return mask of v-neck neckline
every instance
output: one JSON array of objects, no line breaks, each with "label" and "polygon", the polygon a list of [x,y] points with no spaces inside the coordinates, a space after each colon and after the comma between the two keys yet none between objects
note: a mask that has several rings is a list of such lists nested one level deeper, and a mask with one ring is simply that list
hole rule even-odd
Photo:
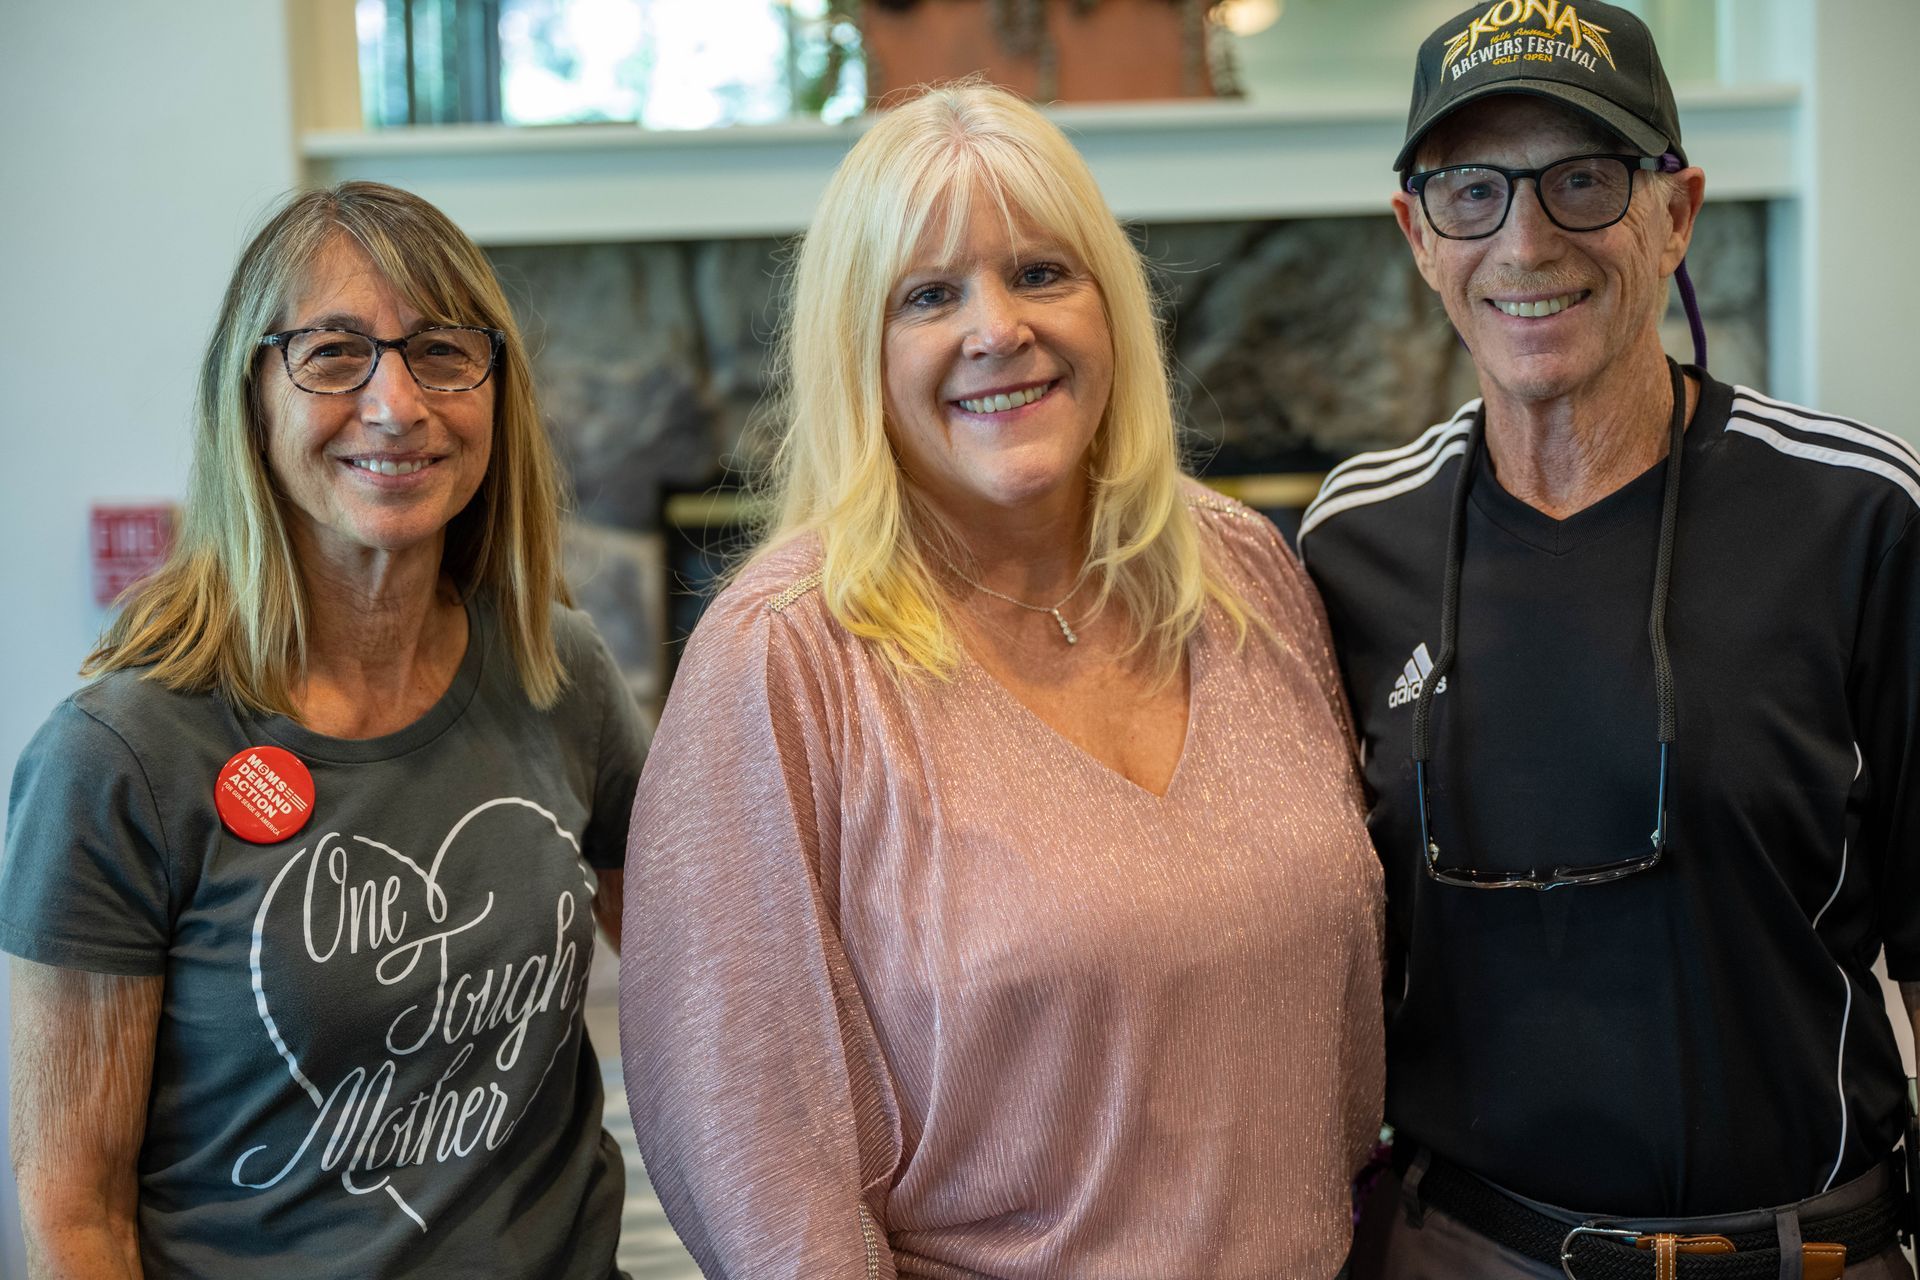
[{"label": "v-neck neckline", "polygon": [[[1668,462],[1666,455],[1594,503],[1565,517],[1550,516],[1510,493],[1495,475],[1485,444],[1475,454],[1469,501],[1489,522],[1525,545],[1552,556],[1566,555],[1623,529],[1657,527]],[[1693,469],[1712,432],[1698,429],[1702,423],[1714,422],[1721,407],[1714,385],[1701,370],[1683,364],[1682,373],[1697,382],[1699,389],[1692,417],[1682,437],[1683,467]]]},{"label": "v-neck neckline", "polygon": [[1185,729],[1180,750],[1164,791],[1157,793],[1145,787],[1070,738],[1021,699],[987,669],[963,642],[959,646],[967,676],[987,686],[991,693],[1027,719],[1053,741],[1108,778],[1145,800],[1158,803],[1170,802],[1189,770],[1189,761],[1195,749],[1195,741],[1204,704],[1201,692],[1207,667],[1205,633],[1212,620],[1208,616],[1186,642],[1187,681]]},{"label": "v-neck neckline", "polygon": [[1527,545],[1551,555],[1564,555],[1623,528],[1639,527],[1657,515],[1668,460],[1663,457],[1619,487],[1585,507],[1564,517],[1549,516],[1508,491],[1494,473],[1483,448],[1476,457],[1470,499],[1478,511],[1496,526]]}]

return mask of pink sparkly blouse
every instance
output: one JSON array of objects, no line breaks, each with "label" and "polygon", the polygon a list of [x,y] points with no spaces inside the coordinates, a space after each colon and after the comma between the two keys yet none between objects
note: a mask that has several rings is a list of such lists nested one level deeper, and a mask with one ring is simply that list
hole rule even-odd
[{"label": "pink sparkly blouse", "polygon": [[1165,797],[1143,790],[1065,741],[969,659],[950,680],[898,679],[871,647],[836,624],[817,591],[817,547],[801,540],[750,569],[711,605],[682,662],[639,790],[627,863],[620,1013],[625,1076],[640,1147],[667,1214],[707,1276],[747,1280],[860,1280],[871,1277],[1145,1280],[1325,1280],[1339,1269],[1349,1242],[1349,1181],[1377,1131],[1381,1105],[1381,873],[1366,834],[1346,712],[1318,598],[1269,521],[1195,486],[1189,499],[1207,549],[1279,638],[1236,641],[1216,609],[1190,643],[1190,721],[1183,752]]}]

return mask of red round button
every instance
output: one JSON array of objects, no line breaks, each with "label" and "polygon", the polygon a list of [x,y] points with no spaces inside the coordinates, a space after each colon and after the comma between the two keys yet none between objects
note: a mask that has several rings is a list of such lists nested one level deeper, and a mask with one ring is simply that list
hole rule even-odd
[{"label": "red round button", "polygon": [[216,807],[223,824],[233,835],[254,844],[271,844],[288,838],[302,829],[311,816],[315,795],[314,783],[307,767],[289,751],[275,746],[252,746],[239,751],[222,766],[215,788]]}]

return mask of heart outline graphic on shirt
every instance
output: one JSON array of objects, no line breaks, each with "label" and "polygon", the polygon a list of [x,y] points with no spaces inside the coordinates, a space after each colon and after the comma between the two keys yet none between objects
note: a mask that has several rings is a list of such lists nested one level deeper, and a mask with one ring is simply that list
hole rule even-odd
[{"label": "heart outline graphic on shirt", "polygon": [[[581,858],[580,842],[549,809],[523,797],[499,797],[473,807],[452,826],[425,867],[396,848],[366,836],[328,832],[290,857],[269,883],[254,918],[249,951],[249,975],[258,1017],[289,1073],[317,1110],[297,1148],[272,1175],[258,1182],[242,1177],[243,1166],[270,1144],[260,1143],[243,1150],[231,1169],[233,1185],[255,1190],[273,1188],[297,1167],[333,1114],[333,1130],[318,1153],[321,1171],[338,1169],[342,1187],[355,1196],[384,1191],[422,1233],[428,1225],[386,1174],[363,1186],[354,1177],[391,1159],[393,1169],[426,1164],[437,1121],[453,1122],[439,1133],[438,1162],[465,1157],[484,1142],[489,1151],[504,1143],[538,1097],[552,1066],[576,1035],[591,955],[581,956],[568,933],[581,908],[570,887],[556,899],[553,952],[506,965],[496,994],[492,968],[467,999],[467,1015],[456,1036],[453,1018],[471,971],[461,973],[449,991],[451,942],[492,917],[497,898],[491,889],[473,915],[449,924],[452,905],[439,876],[444,861],[470,823],[495,810],[520,809],[537,814],[566,845],[576,861],[588,905],[597,887],[592,870]],[[421,1009],[416,1000],[388,1020],[380,1066],[355,1065],[327,1092],[316,1085],[283,1034],[269,1003],[266,958],[269,913],[289,877],[304,864],[308,867],[301,919],[307,961],[322,966],[341,954],[342,930],[350,927],[347,956],[375,956],[372,974],[383,990],[397,988],[435,950],[439,959],[433,1006],[417,1036],[396,1042],[396,1031]],[[481,1036],[507,1025],[493,1063],[509,1085],[532,1017],[558,1010],[576,1025],[564,1033],[513,1118],[505,1119],[512,1098],[496,1079],[469,1089],[442,1089],[467,1066]],[[406,1103],[387,1108],[400,1072],[399,1064],[426,1046],[439,1029],[449,1045],[465,1039],[434,1083]],[[324,869],[344,908],[336,911],[332,938],[318,948],[313,930],[314,892]],[[377,893],[374,879],[350,885],[347,867],[355,850],[392,861]],[[431,930],[409,939],[410,912],[392,913],[405,883],[420,891]],[[426,1122],[416,1144],[412,1130],[422,1102],[427,1103]],[[511,997],[535,974],[517,1009]],[[464,1136],[470,1120],[482,1125],[469,1143]],[[390,1143],[385,1159],[378,1152],[382,1138]]]}]

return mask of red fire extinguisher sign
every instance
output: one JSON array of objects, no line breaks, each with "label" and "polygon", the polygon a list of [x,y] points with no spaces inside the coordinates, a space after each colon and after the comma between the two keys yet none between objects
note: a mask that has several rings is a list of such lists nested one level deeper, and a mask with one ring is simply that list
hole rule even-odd
[{"label": "red fire extinguisher sign", "polygon": [[90,539],[92,574],[95,602],[101,605],[111,604],[125,589],[160,567],[172,546],[176,510],[169,504],[94,504],[90,513]]}]

